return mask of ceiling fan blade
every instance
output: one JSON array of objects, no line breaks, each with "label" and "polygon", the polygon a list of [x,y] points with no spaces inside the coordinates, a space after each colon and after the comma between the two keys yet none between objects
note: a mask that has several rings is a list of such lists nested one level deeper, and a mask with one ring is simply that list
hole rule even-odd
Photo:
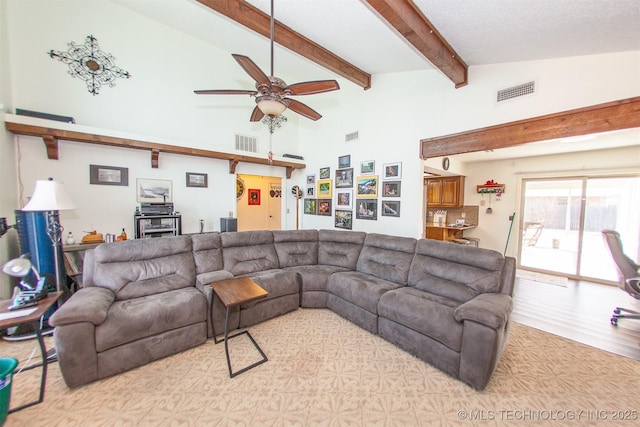
[{"label": "ceiling fan blade", "polygon": [[269,86],[271,86],[271,83],[269,79],[264,73],[249,57],[237,54],[231,54],[234,58],[240,65],[257,83]]},{"label": "ceiling fan blade", "polygon": [[297,83],[289,86],[287,88],[291,95],[306,95],[322,93],[340,89],[339,85],[336,80],[324,80],[322,81],[313,81]]},{"label": "ceiling fan blade", "polygon": [[208,94],[219,95],[227,95],[244,94],[253,96],[257,94],[258,92],[254,90],[236,90],[230,89],[232,90],[194,90],[194,93],[201,95],[203,94],[208,95]]},{"label": "ceiling fan blade", "polygon": [[264,116],[264,113],[256,106],[253,111],[251,115],[250,121],[253,122],[257,122],[261,120]]},{"label": "ceiling fan blade", "polygon": [[293,111],[315,121],[323,117],[317,112],[306,105],[298,101],[292,99],[286,98],[286,100],[289,104],[288,108]]}]

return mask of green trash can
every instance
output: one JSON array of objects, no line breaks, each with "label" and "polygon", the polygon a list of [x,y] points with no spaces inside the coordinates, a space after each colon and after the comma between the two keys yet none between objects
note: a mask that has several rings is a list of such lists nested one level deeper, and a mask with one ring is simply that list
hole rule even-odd
[{"label": "green trash can", "polygon": [[18,364],[18,360],[14,358],[0,358],[0,426],[4,425],[9,411],[10,403],[12,379],[14,371]]}]

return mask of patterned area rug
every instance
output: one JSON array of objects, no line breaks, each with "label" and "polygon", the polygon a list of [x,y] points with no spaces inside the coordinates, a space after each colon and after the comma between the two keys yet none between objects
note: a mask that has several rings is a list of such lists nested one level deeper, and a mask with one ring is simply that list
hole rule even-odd
[{"label": "patterned area rug", "polygon": [[[634,425],[638,418],[638,395],[627,391],[640,390],[640,363],[518,324],[512,323],[509,341],[498,367],[487,388],[480,393],[326,309],[301,309],[250,328],[251,333],[268,356],[269,361],[232,379],[228,376],[223,344],[214,345],[212,340],[201,346],[128,372],[73,390],[68,389],[63,381],[57,363],[50,366],[44,403],[10,415],[5,426],[207,426],[222,425],[245,426],[299,426],[320,425],[335,426],[514,425]],[[35,369],[14,377],[12,407],[37,397],[40,371]],[[259,358],[245,337],[230,340],[234,370]],[[17,356],[22,361],[32,352],[35,342],[4,342],[0,343],[0,356]],[[621,418],[635,421],[620,422]]]}]

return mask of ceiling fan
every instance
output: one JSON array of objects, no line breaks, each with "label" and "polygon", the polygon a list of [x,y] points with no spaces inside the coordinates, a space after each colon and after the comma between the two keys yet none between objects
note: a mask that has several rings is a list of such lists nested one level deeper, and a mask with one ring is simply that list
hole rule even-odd
[{"label": "ceiling fan", "polygon": [[236,90],[232,89],[226,90],[194,90],[196,94],[230,95],[241,94],[253,96],[257,104],[251,115],[250,121],[255,122],[259,121],[266,115],[274,117],[283,113],[287,108],[314,121],[322,117],[319,113],[303,103],[288,97],[322,93],[340,89],[336,80],[323,80],[304,82],[288,85],[281,79],[274,76],[274,23],[273,0],[271,0],[270,29],[271,57],[271,75],[267,76],[249,57],[237,54],[231,54],[248,75],[255,81],[255,90]]}]

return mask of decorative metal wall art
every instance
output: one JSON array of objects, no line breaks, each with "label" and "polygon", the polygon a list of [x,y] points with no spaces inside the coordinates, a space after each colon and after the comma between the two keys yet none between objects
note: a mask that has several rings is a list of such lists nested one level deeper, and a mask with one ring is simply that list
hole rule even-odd
[{"label": "decorative metal wall art", "polygon": [[68,43],[69,48],[67,52],[50,50],[48,53],[51,58],[55,58],[69,66],[68,73],[73,77],[77,77],[86,82],[88,90],[94,96],[99,94],[100,85],[107,85],[114,88],[116,78],[130,78],[132,74],[118,67],[114,63],[115,58],[112,54],[101,51],[97,40],[92,34],[86,37],[85,45],[78,45],[72,41]]}]

